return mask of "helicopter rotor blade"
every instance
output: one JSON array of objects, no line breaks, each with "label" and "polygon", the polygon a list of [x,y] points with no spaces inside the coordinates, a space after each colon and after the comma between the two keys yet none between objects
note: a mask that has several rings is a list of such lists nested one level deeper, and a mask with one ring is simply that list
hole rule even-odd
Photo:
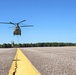
[{"label": "helicopter rotor blade", "polygon": [[17,23],[8,22],[11,24],[15,25]]},{"label": "helicopter rotor blade", "polygon": [[11,24],[15,25],[15,23],[9,22],[0,22],[0,24]]},{"label": "helicopter rotor blade", "polygon": [[25,25],[23,26],[19,26],[22,27],[33,27],[33,25]]},{"label": "helicopter rotor blade", "polygon": [[18,24],[19,24],[27,20],[23,20],[17,23]]},{"label": "helicopter rotor blade", "polygon": [[10,24],[10,22],[0,22],[0,24]]}]

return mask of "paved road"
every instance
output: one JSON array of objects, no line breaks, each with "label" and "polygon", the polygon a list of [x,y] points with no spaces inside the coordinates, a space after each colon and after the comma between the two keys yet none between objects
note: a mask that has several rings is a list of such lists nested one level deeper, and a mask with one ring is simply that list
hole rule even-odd
[{"label": "paved road", "polygon": [[2,50],[0,47],[0,75],[8,75],[8,73],[12,63],[12,61],[14,58],[16,51],[15,47],[14,49],[10,48],[5,48],[7,49],[2,48]]},{"label": "paved road", "polygon": [[42,75],[76,75],[76,48],[74,47],[46,47],[48,48],[44,47],[46,48],[21,48],[21,49],[23,52],[29,59],[32,63],[38,70],[41,74]]},{"label": "paved road", "polygon": [[[32,63],[38,70],[41,74],[42,75],[76,75],[76,47],[49,47],[45,48],[47,47],[42,48],[38,47],[40,48],[21,48],[22,51]],[[0,75],[8,75],[9,70],[11,66],[13,58],[14,58],[16,51],[16,49],[15,48],[11,49],[13,48],[9,48],[7,49],[0,49]]]}]

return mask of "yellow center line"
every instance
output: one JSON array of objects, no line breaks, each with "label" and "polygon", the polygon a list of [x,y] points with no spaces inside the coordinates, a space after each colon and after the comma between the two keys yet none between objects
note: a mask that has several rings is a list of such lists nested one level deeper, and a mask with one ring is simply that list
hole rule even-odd
[{"label": "yellow center line", "polygon": [[19,48],[18,48],[14,59],[10,69],[9,72],[9,74],[7,75],[41,75],[37,70],[31,63],[27,58],[22,52]]}]

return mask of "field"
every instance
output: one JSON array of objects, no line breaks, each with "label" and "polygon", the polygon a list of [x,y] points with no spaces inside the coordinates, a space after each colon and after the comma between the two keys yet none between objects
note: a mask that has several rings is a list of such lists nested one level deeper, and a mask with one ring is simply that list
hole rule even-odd
[{"label": "field", "polygon": [[[31,47],[29,48],[20,48],[22,51],[27,57],[35,67],[41,74],[42,75],[76,75],[76,47],[33,47],[35,48]],[[5,49],[4,48],[0,49],[0,75],[8,75],[9,70],[11,65],[16,52],[16,48],[9,48]]]}]

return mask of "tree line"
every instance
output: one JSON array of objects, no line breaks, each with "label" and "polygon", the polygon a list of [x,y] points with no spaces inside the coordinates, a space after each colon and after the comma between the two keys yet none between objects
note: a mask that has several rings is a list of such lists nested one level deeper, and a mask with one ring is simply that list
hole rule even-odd
[{"label": "tree line", "polygon": [[8,43],[0,44],[0,48],[6,48],[19,47],[56,47],[69,46],[76,46],[76,43],[70,43],[58,42],[52,42],[50,43],[25,43],[21,44],[23,43],[16,44],[12,43],[14,44],[11,44]]}]

